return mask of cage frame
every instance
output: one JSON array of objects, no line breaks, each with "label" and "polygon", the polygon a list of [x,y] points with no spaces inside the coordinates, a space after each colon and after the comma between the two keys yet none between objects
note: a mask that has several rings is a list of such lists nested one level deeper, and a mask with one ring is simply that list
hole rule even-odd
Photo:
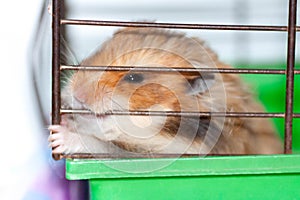
[{"label": "cage frame", "polygon": [[[225,30],[246,31],[276,31],[287,32],[287,64],[285,70],[265,69],[206,69],[196,69],[197,72],[227,73],[248,74],[270,74],[285,75],[286,79],[285,98],[285,112],[281,113],[274,113],[266,112],[262,113],[252,112],[247,113],[231,112],[222,113],[184,112],[170,112],[166,115],[179,116],[183,115],[202,116],[213,116],[236,117],[251,117],[284,118],[284,154],[292,154],[292,130],[294,118],[300,118],[300,113],[294,113],[293,109],[294,99],[294,76],[300,74],[300,70],[295,70],[296,32],[300,32],[300,27],[296,24],[297,12],[297,0],[289,0],[288,22],[288,26],[275,26],[263,25],[259,26],[253,25],[227,25],[205,24],[190,24],[168,23],[142,22],[114,21],[89,20],[67,19],[63,19],[61,13],[61,3],[64,1],[54,0],[52,2],[52,124],[60,124],[61,114],[80,113],[87,113],[90,111],[82,110],[66,110],[61,108],[61,90],[60,79],[62,70],[109,70],[113,71],[120,70],[152,71],[151,70],[167,71],[167,69],[158,68],[154,69],[150,67],[118,66],[113,66],[108,68],[105,66],[89,66],[61,65],[60,61],[61,51],[60,47],[61,41],[61,27],[65,25],[82,25],[105,26],[152,28],[185,29]],[[102,114],[111,115],[165,115],[165,112],[131,111],[113,111]],[[57,160],[61,158],[86,158],[91,156],[77,155],[61,155],[53,154],[53,158]],[[184,71],[195,72],[195,69],[184,69],[178,66],[177,71]],[[92,155],[93,158],[107,157],[107,155]],[[163,155],[157,155],[158,158]]]}]

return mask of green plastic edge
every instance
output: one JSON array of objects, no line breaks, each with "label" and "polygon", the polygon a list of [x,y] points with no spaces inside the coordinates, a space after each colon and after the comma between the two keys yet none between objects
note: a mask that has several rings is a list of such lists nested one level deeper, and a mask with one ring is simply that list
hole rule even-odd
[{"label": "green plastic edge", "polygon": [[128,159],[108,160],[86,159],[66,159],[66,178],[70,180],[97,179],[130,178],[161,177],[181,177],[204,176],[237,175],[280,174],[300,173],[300,155],[258,155],[256,156],[223,156],[183,158],[165,158],[153,159],[149,158],[145,159]]}]

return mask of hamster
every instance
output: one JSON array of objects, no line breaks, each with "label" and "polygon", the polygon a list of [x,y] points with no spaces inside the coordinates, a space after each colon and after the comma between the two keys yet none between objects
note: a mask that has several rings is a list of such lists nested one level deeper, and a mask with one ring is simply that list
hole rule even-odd
[{"label": "hamster", "polygon": [[220,61],[215,53],[201,39],[188,37],[181,33],[161,29],[143,28],[123,28],[116,32],[111,39],[105,42],[99,50],[89,57],[82,61],[81,66],[156,67],[173,70],[165,71],[137,71],[133,70],[123,71],[100,71],[78,70],[70,77],[62,91],[62,107],[70,109],[87,109],[92,114],[63,114],[60,125],[52,125],[48,128],[52,133],[49,138],[50,144],[55,154],[96,153],[106,153],[126,155],[126,153],[145,154],[270,154],[284,153],[282,143],[270,121],[264,118],[259,119],[215,116],[163,115],[110,115],[106,113],[113,111],[144,111],[170,113],[202,112],[206,113],[219,112],[263,112],[263,108],[256,100],[237,74],[207,72],[203,73],[198,73],[176,70],[176,68],[232,68]]}]

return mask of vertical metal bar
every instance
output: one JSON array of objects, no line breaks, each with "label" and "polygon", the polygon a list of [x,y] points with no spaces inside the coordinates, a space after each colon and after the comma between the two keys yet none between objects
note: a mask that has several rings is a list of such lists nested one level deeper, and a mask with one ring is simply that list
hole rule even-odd
[{"label": "vertical metal bar", "polygon": [[[61,16],[61,1],[59,0],[53,0],[52,3],[52,35],[52,124],[60,124],[60,110],[61,106],[60,83],[60,35],[60,30],[61,22],[60,24]],[[59,155],[52,154],[55,160],[59,159]]]},{"label": "vertical metal bar", "polygon": [[286,80],[286,98],[285,119],[285,153],[292,153],[292,134],[293,112],[293,107],[294,85],[294,75],[295,53],[296,31],[297,4],[297,0],[290,0],[289,3],[289,10],[288,31],[288,36],[287,59]]},{"label": "vertical metal bar", "polygon": [[60,122],[60,103],[61,105],[60,98],[60,1],[58,0],[53,0],[53,6],[52,4],[53,9],[52,26],[52,124],[59,124]]}]

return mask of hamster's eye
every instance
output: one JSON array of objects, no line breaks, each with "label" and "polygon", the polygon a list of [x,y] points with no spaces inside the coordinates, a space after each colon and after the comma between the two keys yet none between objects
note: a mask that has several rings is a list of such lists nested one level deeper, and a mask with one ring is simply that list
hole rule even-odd
[{"label": "hamster's eye", "polygon": [[127,82],[132,83],[140,83],[144,80],[144,76],[141,74],[136,73],[132,73],[130,74],[126,74],[123,79],[124,80]]}]

